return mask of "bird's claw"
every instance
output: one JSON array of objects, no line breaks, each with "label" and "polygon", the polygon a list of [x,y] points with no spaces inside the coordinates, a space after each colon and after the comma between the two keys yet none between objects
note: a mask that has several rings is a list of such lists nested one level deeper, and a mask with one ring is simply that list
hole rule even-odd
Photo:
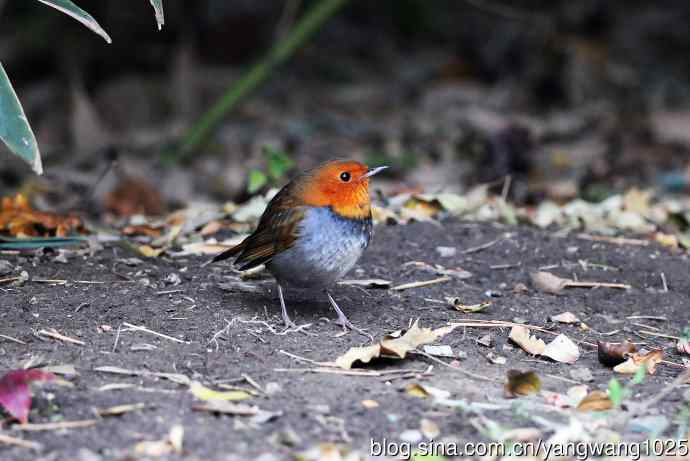
[{"label": "bird's claw", "polygon": [[361,335],[369,338],[373,343],[374,339],[373,336],[365,331],[365,330],[355,326],[346,318],[340,318],[334,322],[341,326],[343,330],[343,334],[347,334],[349,330],[356,332]]}]

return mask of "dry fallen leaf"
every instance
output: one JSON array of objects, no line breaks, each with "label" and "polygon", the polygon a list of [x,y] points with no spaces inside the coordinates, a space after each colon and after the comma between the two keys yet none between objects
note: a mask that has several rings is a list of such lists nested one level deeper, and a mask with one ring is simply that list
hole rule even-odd
[{"label": "dry fallen leaf", "polygon": [[121,216],[129,216],[139,214],[153,216],[160,215],[163,211],[163,201],[159,192],[147,181],[141,178],[134,178],[124,177],[114,190],[108,193],[105,198],[105,208],[114,213]]},{"label": "dry fallen leaf", "polygon": [[143,441],[136,444],[134,448],[135,455],[156,458],[164,457],[172,453],[180,454],[182,452],[182,448],[184,436],[184,428],[180,425],[176,425],[171,428],[168,437],[162,440],[154,441]]},{"label": "dry fallen leaf", "polygon": [[648,374],[655,374],[657,364],[663,360],[663,349],[659,349],[645,353],[647,354],[634,353],[624,362],[614,367],[613,370],[619,373],[632,374],[636,373],[641,366],[645,366]]},{"label": "dry fallen leaf", "polygon": [[545,347],[541,355],[548,357],[558,362],[568,363],[571,364],[576,362],[580,355],[578,346],[564,334],[559,334],[554,340]]},{"label": "dry fallen leaf", "polygon": [[412,383],[406,386],[405,390],[407,394],[415,397],[424,398],[432,397],[438,399],[448,399],[452,394],[448,391],[424,384],[418,383]]},{"label": "dry fallen leaf", "polygon": [[368,399],[366,400],[361,401],[362,406],[368,409],[371,409],[376,408],[380,406],[379,402],[372,400]]},{"label": "dry fallen leaf", "polygon": [[549,272],[542,271],[530,274],[530,276],[533,286],[541,291],[552,294],[560,294],[570,281],[571,280],[559,277]]},{"label": "dry fallen leaf", "polygon": [[188,390],[197,398],[204,401],[218,400],[229,401],[234,401],[247,399],[253,397],[248,392],[240,390],[228,391],[223,392],[210,389],[204,386],[200,383],[196,381],[192,381]]},{"label": "dry fallen leaf", "polygon": [[578,411],[603,411],[613,409],[613,403],[610,399],[605,391],[596,390],[591,392],[581,400],[577,407]]},{"label": "dry fallen leaf", "polygon": [[355,362],[368,363],[373,359],[378,357],[405,358],[406,354],[411,351],[416,349],[420,346],[431,343],[454,330],[455,326],[449,326],[443,327],[433,330],[429,328],[420,328],[418,319],[402,336],[393,339],[385,338],[377,344],[369,346],[351,348],[343,355],[336,359],[335,364],[339,367],[345,369],[350,369]]},{"label": "dry fallen leaf", "polygon": [[504,386],[506,397],[511,398],[518,396],[524,396],[536,393],[541,389],[541,380],[535,372],[531,371],[522,372],[524,371],[510,369],[507,373],[507,380]]},{"label": "dry fallen leaf", "polygon": [[83,224],[80,218],[74,215],[61,216],[54,213],[37,211],[32,209],[26,197],[22,193],[12,197],[4,197],[0,206],[0,231],[7,231],[11,236],[20,237],[65,237],[76,232],[84,232]]},{"label": "dry fallen leaf", "polygon": [[446,302],[457,310],[466,313],[474,313],[482,311],[491,305],[490,301],[472,305],[466,305],[461,302],[460,298],[452,297],[445,297]]},{"label": "dry fallen leaf", "polygon": [[598,341],[597,346],[599,362],[607,366],[613,367],[625,361],[629,355],[637,351],[637,347],[633,344],[627,341],[620,343],[614,343]]},{"label": "dry fallen leaf", "polygon": [[512,327],[509,336],[509,338],[527,352],[533,355],[541,355],[545,349],[546,345],[544,341],[535,337],[535,336],[530,335],[530,330],[523,326],[516,326],[518,325]]},{"label": "dry fallen leaf", "polygon": [[553,321],[566,324],[570,324],[579,322],[579,319],[571,312],[567,311],[560,314],[551,317],[552,321]]}]

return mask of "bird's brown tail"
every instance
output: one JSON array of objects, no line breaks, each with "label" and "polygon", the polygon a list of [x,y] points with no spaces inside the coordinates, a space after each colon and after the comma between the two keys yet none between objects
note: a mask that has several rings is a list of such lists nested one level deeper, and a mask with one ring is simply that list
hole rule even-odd
[{"label": "bird's brown tail", "polygon": [[204,267],[210,264],[236,256],[245,248],[243,242],[218,254],[211,259],[202,264],[201,267]]}]

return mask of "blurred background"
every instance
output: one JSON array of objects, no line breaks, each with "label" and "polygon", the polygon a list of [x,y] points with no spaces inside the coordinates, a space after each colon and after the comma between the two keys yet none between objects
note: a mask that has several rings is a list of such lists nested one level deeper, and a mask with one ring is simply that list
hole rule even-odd
[{"label": "blurred background", "polygon": [[394,166],[380,184],[388,191],[463,191],[482,182],[499,188],[511,177],[510,199],[528,204],[550,199],[561,204],[577,196],[596,201],[635,185],[683,193],[689,184],[690,110],[690,3],[685,1],[537,0],[504,1],[462,0],[351,0],[324,23],[323,28],[270,76],[269,80],[231,109],[207,141],[181,155],[171,154],[199,119],[271,47],[285,40],[300,17],[318,2],[307,0],[166,0],[166,25],[159,33],[148,1],[78,0],[78,5],[93,15],[114,40],[111,45],[65,16],[34,1],[0,0],[0,59],[14,84],[39,141],[47,174],[40,178],[2,147],[0,175],[3,196],[20,190],[38,196],[55,209],[71,208],[88,194],[91,210],[128,214],[113,204],[118,193],[139,193],[142,211],[154,215],[192,201],[242,200],[288,177],[291,172],[333,157],[347,157]]}]

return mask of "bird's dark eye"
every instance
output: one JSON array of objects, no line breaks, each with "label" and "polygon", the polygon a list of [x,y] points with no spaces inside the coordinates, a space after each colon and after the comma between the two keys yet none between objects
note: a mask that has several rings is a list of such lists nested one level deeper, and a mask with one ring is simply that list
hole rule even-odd
[{"label": "bird's dark eye", "polygon": [[351,176],[349,172],[342,172],[340,175],[340,179],[344,182],[349,182],[351,178]]}]

